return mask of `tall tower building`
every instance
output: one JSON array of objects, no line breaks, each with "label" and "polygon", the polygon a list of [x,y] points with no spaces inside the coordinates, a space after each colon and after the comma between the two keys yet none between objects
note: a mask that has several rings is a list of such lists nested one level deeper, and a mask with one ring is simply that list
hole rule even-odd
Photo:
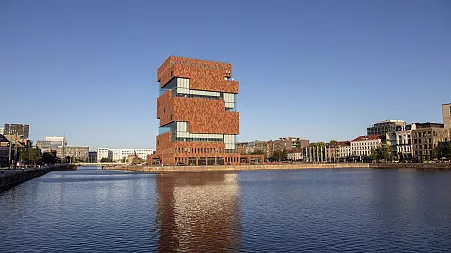
[{"label": "tall tower building", "polygon": [[28,139],[29,137],[29,125],[25,124],[5,124],[3,129],[4,135],[14,135],[23,136],[23,138]]},{"label": "tall tower building", "polygon": [[447,104],[443,104],[442,107],[443,123],[445,128],[449,130],[451,129],[451,103]]},{"label": "tall tower building", "polygon": [[171,56],[157,69],[157,80],[160,84],[160,96],[157,100],[157,117],[159,121],[159,134],[156,138],[156,154],[149,156],[148,163],[154,163],[159,162],[165,165],[173,165],[179,163],[190,165],[239,164],[240,157],[236,150],[236,137],[239,133],[239,114],[236,110],[236,96],[238,92],[239,83],[232,78],[232,64],[172,56]]}]

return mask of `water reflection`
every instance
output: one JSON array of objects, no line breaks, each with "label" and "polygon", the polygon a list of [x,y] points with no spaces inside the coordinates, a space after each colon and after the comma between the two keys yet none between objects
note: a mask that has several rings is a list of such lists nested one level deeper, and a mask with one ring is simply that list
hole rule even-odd
[{"label": "water reflection", "polygon": [[239,186],[237,173],[222,173],[213,172],[209,173],[159,174],[156,179],[157,211],[156,220],[156,226],[159,231],[159,252],[212,252],[239,251],[240,243],[241,222],[239,208]]}]

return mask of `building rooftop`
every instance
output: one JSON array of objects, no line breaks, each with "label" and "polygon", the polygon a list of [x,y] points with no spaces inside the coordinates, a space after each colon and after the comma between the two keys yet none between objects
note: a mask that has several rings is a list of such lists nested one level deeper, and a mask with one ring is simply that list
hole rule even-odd
[{"label": "building rooftop", "polygon": [[378,121],[374,123],[376,124],[391,123],[405,123],[405,121],[403,120],[386,120],[382,121]]},{"label": "building rooftop", "polygon": [[359,141],[372,140],[376,140],[381,139],[379,135],[363,135],[365,136],[360,136],[356,138],[353,140],[351,141]]},{"label": "building rooftop", "polygon": [[0,134],[0,142],[10,142],[4,135]]},{"label": "building rooftop", "polygon": [[350,146],[350,141],[338,141],[330,145],[332,147],[349,146]]}]

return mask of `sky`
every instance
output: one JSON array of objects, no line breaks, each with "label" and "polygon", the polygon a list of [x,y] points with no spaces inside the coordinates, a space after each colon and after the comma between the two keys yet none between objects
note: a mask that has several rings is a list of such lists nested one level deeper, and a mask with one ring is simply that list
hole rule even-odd
[{"label": "sky", "polygon": [[309,1],[117,1],[108,0],[50,1],[1,0],[0,6],[0,125],[7,123],[29,124],[31,139],[40,140],[47,136],[66,136],[69,145],[85,145],[94,150],[100,147],[119,148],[154,148],[159,125],[156,116],[156,100],[159,94],[159,85],[156,80],[156,70],[170,54],[231,63],[234,78],[240,82],[237,108],[240,113],[240,134],[237,141],[268,140],[286,136],[303,137],[312,141],[347,140],[366,134],[366,128],[375,122],[387,119],[400,119],[409,122],[442,122],[441,103],[451,103],[451,1],[418,0],[338,1],[313,0]]}]

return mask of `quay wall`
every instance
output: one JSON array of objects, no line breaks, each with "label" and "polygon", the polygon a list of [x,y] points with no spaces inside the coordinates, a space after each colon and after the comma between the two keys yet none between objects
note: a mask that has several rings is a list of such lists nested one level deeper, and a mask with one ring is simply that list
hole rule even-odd
[{"label": "quay wall", "polygon": [[369,163],[348,163],[326,164],[303,164],[273,164],[251,165],[226,165],[204,166],[126,166],[106,167],[102,169],[107,170],[119,170],[124,171],[147,172],[192,172],[215,171],[236,171],[259,170],[276,170],[309,169],[319,169],[342,168],[369,168]]},{"label": "quay wall", "polygon": [[11,187],[24,182],[31,179],[44,175],[49,172],[53,171],[70,170],[74,170],[77,168],[72,165],[58,165],[54,166],[50,166],[38,168],[16,169],[0,169],[0,192],[8,189]]},{"label": "quay wall", "polygon": [[375,163],[370,165],[371,168],[380,169],[408,169],[429,170],[451,170],[451,163]]},{"label": "quay wall", "polygon": [[273,164],[251,165],[245,165],[201,166],[128,166],[120,165],[122,166],[104,167],[103,170],[115,170],[141,172],[153,172],[157,173],[162,172],[192,172],[215,171],[237,171],[260,170],[286,170],[309,169],[329,169],[352,168],[359,169],[363,168],[384,169],[409,169],[432,170],[451,170],[451,163],[334,163],[313,164],[305,163],[300,163],[298,164]]}]

